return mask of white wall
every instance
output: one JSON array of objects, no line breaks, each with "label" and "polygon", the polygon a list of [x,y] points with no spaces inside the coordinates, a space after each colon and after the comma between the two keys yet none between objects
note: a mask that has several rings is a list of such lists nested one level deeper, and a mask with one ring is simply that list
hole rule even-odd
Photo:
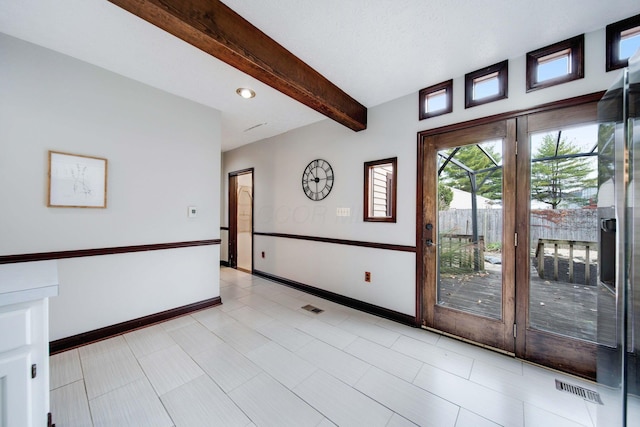
[{"label": "white wall", "polygon": [[[0,220],[0,255],[5,255],[212,239],[219,238],[220,146],[220,115],[218,111],[169,94],[55,52],[0,34]],[[60,260],[60,296],[52,299],[50,308],[51,336],[53,340],[184,305],[219,296],[219,246],[200,247]],[[108,158],[108,209],[46,208],[48,149]],[[198,206],[198,218],[187,218],[187,206]]]},{"label": "white wall", "polygon": [[[605,73],[605,39],[604,29],[586,35],[585,78],[558,86],[526,93],[525,76],[525,53],[509,60],[509,99],[464,110],[464,74],[475,70],[460,70],[460,75],[454,78],[454,113],[418,121],[418,92],[369,109],[367,130],[355,133],[329,120],[323,121],[279,136],[223,153],[223,174],[254,166],[255,231],[285,233],[415,246],[416,198],[417,132],[500,113],[523,109],[550,102],[604,90],[613,82],[618,72]],[[256,269],[410,315],[415,315],[415,254],[409,253],[261,236],[255,236],[254,259]],[[398,156],[398,201],[397,223],[365,223],[362,218],[363,190],[363,162]],[[325,200],[317,202],[308,201],[301,188],[301,174],[307,163],[316,158],[323,158],[332,164],[335,175],[334,188]],[[222,225],[226,225],[227,189],[222,187]],[[336,217],[337,207],[351,207],[352,217]],[[372,272],[372,284],[364,283],[364,271]],[[424,88],[440,82],[424,81]],[[256,256],[265,250],[265,259]]]}]

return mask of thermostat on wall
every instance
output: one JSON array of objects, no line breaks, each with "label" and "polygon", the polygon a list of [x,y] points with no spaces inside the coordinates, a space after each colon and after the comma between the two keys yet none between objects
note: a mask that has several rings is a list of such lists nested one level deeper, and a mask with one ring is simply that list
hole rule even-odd
[{"label": "thermostat on wall", "polygon": [[188,216],[189,218],[193,218],[197,216],[197,207],[193,206],[189,206],[188,209]]}]

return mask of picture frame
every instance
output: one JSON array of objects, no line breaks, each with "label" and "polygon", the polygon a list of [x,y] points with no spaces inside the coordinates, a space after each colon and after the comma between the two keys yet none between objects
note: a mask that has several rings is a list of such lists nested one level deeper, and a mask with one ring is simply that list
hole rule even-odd
[{"label": "picture frame", "polygon": [[82,208],[107,208],[107,159],[98,157],[52,151],[48,151],[48,190],[47,207]]}]

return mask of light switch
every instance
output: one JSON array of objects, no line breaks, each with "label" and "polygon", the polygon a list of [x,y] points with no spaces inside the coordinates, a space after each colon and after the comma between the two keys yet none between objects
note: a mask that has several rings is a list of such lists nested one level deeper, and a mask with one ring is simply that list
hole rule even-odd
[{"label": "light switch", "polygon": [[346,217],[350,216],[350,208],[337,208],[336,211],[336,216],[339,216]]},{"label": "light switch", "polygon": [[188,217],[191,218],[195,218],[197,215],[197,207],[193,206],[189,206],[188,209]]}]

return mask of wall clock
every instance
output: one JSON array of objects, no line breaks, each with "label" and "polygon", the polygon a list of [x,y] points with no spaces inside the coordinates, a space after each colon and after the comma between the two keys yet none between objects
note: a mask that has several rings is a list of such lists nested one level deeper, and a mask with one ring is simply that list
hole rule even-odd
[{"label": "wall clock", "polygon": [[332,167],[327,161],[321,159],[317,159],[310,162],[305,169],[302,176],[302,187],[305,194],[309,199],[316,201],[322,200],[327,197],[331,190],[334,182],[334,177]]}]

